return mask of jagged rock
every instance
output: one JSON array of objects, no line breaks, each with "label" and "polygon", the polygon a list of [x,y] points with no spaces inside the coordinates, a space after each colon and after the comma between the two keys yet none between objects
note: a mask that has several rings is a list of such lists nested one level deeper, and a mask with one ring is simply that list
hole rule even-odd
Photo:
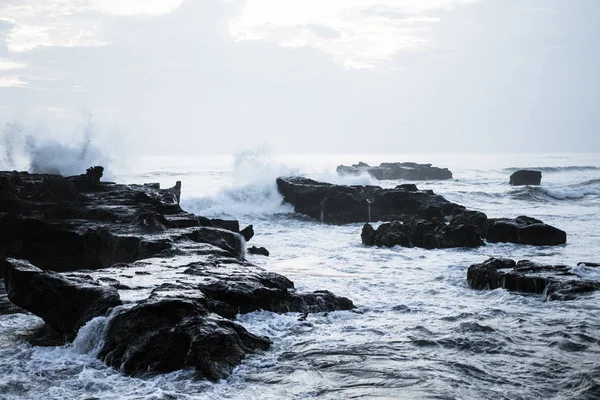
[{"label": "jagged rock", "polygon": [[93,166],[95,167],[91,167],[86,170],[86,179],[92,183],[96,183],[95,184],[99,183],[103,175],[104,168],[101,166]]},{"label": "jagged rock", "polygon": [[534,245],[538,246],[553,245],[557,245],[566,243],[566,233],[559,229],[544,223],[540,220],[534,218],[523,216],[512,219],[488,219],[485,224],[484,235],[489,242],[505,242]]},{"label": "jagged rock", "polygon": [[351,166],[347,166],[341,165],[336,168],[339,175],[358,175],[366,172],[376,179],[381,180],[397,180],[401,179],[408,180],[439,180],[452,179],[452,173],[446,168],[440,168],[434,167],[430,164],[421,164],[409,162],[382,163],[377,167],[372,167],[365,163],[360,162]]},{"label": "jagged rock", "polygon": [[533,170],[519,170],[515,172],[510,176],[509,184],[514,185],[540,185],[542,177],[542,172]]},{"label": "jagged rock", "polygon": [[2,270],[8,297],[12,303],[39,316],[53,329],[64,334],[69,338],[73,338],[80,327],[93,318],[104,314],[110,309],[122,303],[117,290],[111,287],[102,286],[92,280],[82,279],[68,279],[55,272],[43,271],[26,261],[8,258],[2,262]]},{"label": "jagged rock", "polygon": [[208,311],[195,301],[183,299],[146,300],[130,309],[121,311],[108,322],[107,338],[98,356],[109,365],[129,375],[144,375],[170,372],[182,369],[194,369],[199,377],[215,381],[227,377],[248,353],[268,349],[271,343],[268,338],[251,334],[243,327]]},{"label": "jagged rock", "polygon": [[543,294],[547,300],[571,300],[590,292],[600,290],[600,282],[583,280],[571,271],[570,267],[562,265],[545,265],[526,260],[522,260],[518,262],[509,259],[491,258],[481,263],[472,265],[468,268],[467,281],[471,288],[481,290],[490,290],[501,288],[511,291],[526,293]]},{"label": "jagged rock", "polygon": [[469,224],[449,225],[437,222],[431,222],[423,219],[415,218],[403,223],[397,222],[385,223],[381,224],[376,230],[369,224],[365,224],[361,234],[362,243],[368,246],[373,245],[391,247],[397,245],[405,247],[420,247],[428,249],[441,248],[466,247],[476,247],[484,245],[479,229],[474,225]]},{"label": "jagged rock", "polygon": [[[312,293],[299,293],[295,290],[293,282],[281,275],[263,270],[250,264],[242,266],[235,264],[227,265],[227,270],[219,263],[198,262],[187,265],[184,274],[202,277],[202,281],[195,286],[209,299],[218,301],[231,307],[239,313],[246,313],[261,310],[276,312],[318,312],[342,310],[349,310],[354,308],[353,302],[344,297],[337,296],[327,291],[316,291]],[[223,314],[215,308],[215,312],[228,317],[228,307]]]},{"label": "jagged rock", "polygon": [[253,225],[250,225],[240,231],[240,233],[244,238],[246,241],[247,242],[251,240],[254,235]]},{"label": "jagged rock", "polygon": [[420,191],[413,185],[400,185],[393,189],[383,189],[377,186],[347,186],[330,184],[299,177],[281,177],[276,180],[278,188],[284,199],[294,205],[296,212],[302,213],[323,222],[336,223],[343,223],[398,220],[407,217],[411,217],[420,213],[430,218],[435,217],[439,219],[452,214],[453,209],[463,207],[449,201],[429,190]]},{"label": "jagged rock", "polygon": [[452,213],[452,217],[450,223],[452,225],[469,224],[477,226],[481,234],[485,234],[485,225],[488,218],[486,214],[482,212],[478,211],[468,210],[459,208],[455,208]]},{"label": "jagged rock", "polygon": [[264,247],[259,247],[253,246],[249,248],[248,247],[247,252],[250,254],[267,256],[267,258],[270,254],[268,250]]}]

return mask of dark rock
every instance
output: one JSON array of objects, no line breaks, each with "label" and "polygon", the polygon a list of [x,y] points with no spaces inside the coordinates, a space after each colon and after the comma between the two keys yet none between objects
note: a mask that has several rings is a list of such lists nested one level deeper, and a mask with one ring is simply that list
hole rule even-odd
[{"label": "dark rock", "polygon": [[485,230],[485,225],[488,218],[486,214],[482,212],[463,209],[464,208],[458,208],[452,211],[452,217],[450,223],[452,225],[468,224],[475,225],[479,229],[481,234],[484,234]]},{"label": "dark rock", "polygon": [[538,246],[553,245],[558,245],[566,243],[566,233],[559,229],[546,224],[539,220],[529,217],[521,216],[514,219],[488,219],[485,224],[485,230],[484,235],[489,242],[505,242],[534,245]]},{"label": "dark rock", "polygon": [[540,185],[542,177],[542,172],[533,170],[518,170],[511,175],[509,183],[512,185]]},{"label": "dark rock", "polygon": [[247,252],[250,254],[258,255],[269,256],[270,254],[268,250],[264,247],[259,247],[253,246],[249,248],[248,247]]},{"label": "dark rock", "polygon": [[435,217],[439,219],[451,215],[453,209],[461,207],[430,191],[420,191],[412,186],[401,185],[393,189],[383,189],[377,186],[345,186],[319,182],[310,179],[297,177],[279,177],[277,181],[278,188],[284,199],[294,205],[296,212],[302,213],[323,222],[336,223],[344,223],[397,220],[405,216],[412,217],[420,212],[431,218]]},{"label": "dark rock", "polygon": [[401,179],[408,180],[439,180],[452,179],[452,174],[447,168],[443,168],[432,167],[431,164],[421,164],[409,162],[386,163],[382,163],[377,167],[371,167],[367,164],[361,162],[351,166],[345,166],[341,165],[336,168],[339,175],[359,175],[366,172],[376,179],[381,180],[397,180]]},{"label": "dark rock", "polygon": [[95,167],[91,167],[86,170],[86,179],[90,182],[95,184],[99,183],[103,175],[104,168],[101,166],[93,166]]},{"label": "dark rock", "polygon": [[227,377],[248,353],[268,349],[270,345],[269,338],[253,335],[240,325],[209,312],[197,302],[183,299],[156,300],[143,301],[131,309],[121,311],[109,321],[106,341],[99,355],[108,365],[118,369],[128,375],[144,375],[170,372],[182,369],[194,369],[199,377],[215,381]]},{"label": "dark rock", "polygon": [[244,238],[246,242],[250,241],[251,239],[254,235],[253,225],[250,225],[240,231],[240,233]]},{"label": "dark rock", "polygon": [[39,316],[52,328],[70,338],[75,336],[79,328],[94,317],[104,315],[110,309],[122,303],[119,297],[117,290],[111,287],[101,286],[96,282],[83,279],[68,279],[56,273],[43,271],[26,261],[8,258],[1,263],[8,297],[14,304]]},{"label": "dark rock", "polygon": [[428,249],[441,248],[468,247],[484,246],[479,229],[474,225],[468,224],[452,225],[448,225],[441,223],[430,222],[423,219],[415,218],[404,223],[394,222],[381,224],[375,231],[369,223],[364,225],[361,235],[362,243],[370,247],[372,245],[390,247],[397,245],[404,247],[420,247]]},{"label": "dark rock", "polygon": [[600,282],[582,280],[576,274],[572,273],[570,267],[562,265],[544,265],[525,260],[517,262],[507,259],[490,258],[482,263],[472,265],[468,268],[467,281],[471,288],[481,290],[490,290],[501,288],[511,291],[526,293],[541,294],[548,300],[571,300],[590,292],[600,290]]}]

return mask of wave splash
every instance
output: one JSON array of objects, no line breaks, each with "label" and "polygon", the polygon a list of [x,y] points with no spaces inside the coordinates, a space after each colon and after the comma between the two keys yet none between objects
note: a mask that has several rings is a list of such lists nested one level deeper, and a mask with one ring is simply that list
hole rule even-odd
[{"label": "wave splash", "polygon": [[81,138],[70,143],[65,143],[52,138],[40,139],[47,134],[37,129],[29,129],[17,123],[9,123],[5,124],[0,140],[0,146],[5,150],[0,157],[0,168],[26,170],[31,173],[57,174],[65,176],[83,174],[89,166],[99,165],[108,166],[110,160],[93,142],[94,136],[94,129],[90,116],[83,129]]},{"label": "wave splash", "polygon": [[293,212],[293,206],[283,203],[283,198],[277,189],[276,178],[283,175],[299,175],[298,169],[288,166],[284,163],[276,162],[275,158],[270,150],[263,146],[255,149],[247,150],[236,154],[233,166],[233,181],[230,186],[219,191],[214,196],[189,199],[182,199],[182,206],[186,209],[197,214],[216,217],[228,217],[251,216],[256,217]]},{"label": "wave splash", "polygon": [[559,187],[529,186],[523,186],[513,190],[508,194],[513,198],[521,200],[548,201],[559,200],[575,200],[590,196],[600,195],[600,179],[595,179],[567,186]]}]

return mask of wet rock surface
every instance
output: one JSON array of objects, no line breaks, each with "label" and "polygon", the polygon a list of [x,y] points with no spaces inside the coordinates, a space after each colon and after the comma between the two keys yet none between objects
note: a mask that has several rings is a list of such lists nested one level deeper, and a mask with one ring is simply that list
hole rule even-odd
[{"label": "wet rock surface", "polygon": [[270,253],[265,247],[261,247],[253,246],[249,248],[248,247],[247,252],[250,254],[267,256],[267,258],[270,254]]},{"label": "wet rock surface", "polygon": [[251,225],[240,231],[238,221],[205,218],[185,212],[179,205],[180,182],[173,188],[161,189],[159,184],[123,185],[99,181],[103,171],[94,166],[84,175],[72,177],[0,171],[0,255],[7,299],[19,307],[2,306],[0,290],[0,312],[20,312],[26,310],[43,318],[49,328],[71,340],[90,319],[108,315],[106,342],[100,356],[109,364],[131,375],[174,371],[183,368],[194,368],[200,377],[213,380],[224,378],[248,353],[269,348],[269,339],[250,334],[240,325],[232,321],[238,314],[260,310],[279,312],[310,312],[348,310],[354,307],[350,300],[325,291],[302,293],[296,291],[293,282],[281,275],[269,272],[244,260],[244,242],[255,234]]},{"label": "wet rock surface", "polygon": [[442,223],[436,221],[432,222],[418,218],[415,218],[403,223],[397,221],[389,223],[381,224],[376,230],[369,224],[365,224],[361,233],[362,244],[369,246],[375,245],[381,247],[383,246],[390,247],[397,245],[404,247],[419,247],[428,249],[443,248],[468,247],[472,248],[485,245],[481,237],[481,233],[475,225],[469,224],[448,224]]},{"label": "wet rock surface", "polygon": [[544,223],[540,220],[525,216],[520,216],[514,219],[508,219],[504,218],[496,219],[488,219],[485,223],[484,234],[489,242],[507,242],[521,244],[526,244],[540,246],[544,246],[565,244],[567,239],[566,232]]},{"label": "wet rock surface", "polygon": [[525,185],[541,185],[542,173],[543,172],[534,170],[519,170],[510,175],[509,184],[514,186]]},{"label": "wet rock surface", "polygon": [[457,204],[451,202],[429,190],[418,190],[415,185],[400,185],[393,189],[386,189],[376,186],[345,186],[315,181],[311,179],[299,177],[281,177],[276,180],[278,188],[284,199],[294,205],[296,212],[304,214],[323,222],[339,224],[357,222],[386,221],[399,220],[422,213],[441,217],[450,216],[455,208],[465,208]]},{"label": "wet rock surface", "polygon": [[[571,267],[563,265],[548,265],[540,264],[527,260],[515,261],[510,259],[490,258],[482,263],[471,265],[467,272],[467,280],[470,287],[479,290],[490,290],[501,288],[511,291],[544,295],[547,300],[572,300],[591,292],[600,290],[600,282],[580,278]],[[598,268],[597,264],[587,263],[578,263],[580,267]]]},{"label": "wet rock surface", "polygon": [[339,175],[359,175],[363,173],[368,173],[374,178],[380,180],[439,180],[452,179],[452,172],[445,168],[434,167],[430,164],[421,164],[409,162],[382,163],[377,167],[369,165],[363,162],[349,166],[340,165],[336,168]]}]

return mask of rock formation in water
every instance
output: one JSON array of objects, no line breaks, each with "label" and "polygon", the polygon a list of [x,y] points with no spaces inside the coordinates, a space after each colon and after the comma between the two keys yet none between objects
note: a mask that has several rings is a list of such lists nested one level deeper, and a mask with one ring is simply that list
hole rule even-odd
[{"label": "rock formation in water", "polygon": [[515,186],[520,185],[541,185],[542,173],[543,172],[534,170],[519,170],[510,175],[509,185],[510,184]]},{"label": "rock formation in water", "polygon": [[[600,282],[582,279],[575,274],[570,267],[562,265],[548,265],[540,264],[527,260],[516,262],[510,259],[490,258],[482,263],[472,265],[468,268],[467,281],[471,288],[481,290],[490,290],[501,288],[511,291],[526,293],[543,294],[547,300],[571,300],[600,289]],[[599,264],[585,263],[579,263],[580,267],[600,268]]]},{"label": "rock formation in water", "polygon": [[452,179],[452,172],[445,168],[432,167],[432,164],[421,164],[410,162],[382,163],[377,167],[373,167],[363,162],[349,166],[340,165],[336,168],[339,175],[359,175],[366,172],[376,179],[381,180],[413,180],[418,181],[423,180],[441,180]]},{"label": "rock formation in water", "polygon": [[183,211],[179,205],[181,183],[170,189],[161,189],[159,184],[123,185],[100,181],[102,167],[93,167],[84,175],[72,177],[0,171],[0,262],[7,298],[18,307],[8,307],[0,300],[0,311],[15,312],[26,310],[40,316],[49,328],[70,341],[90,319],[109,315],[106,324],[107,337],[99,356],[110,365],[130,375],[172,371],[183,368],[194,368],[200,378],[222,379],[250,352],[269,347],[269,339],[251,334],[230,319],[241,313],[263,310],[278,312],[312,312],[348,310],[354,307],[350,300],[325,291],[298,293],[289,279],[251,264],[244,260],[244,242],[254,235],[252,225],[240,231],[238,221],[203,218]]},{"label": "rock formation in water", "polygon": [[514,219],[489,219],[485,213],[467,209],[463,206],[451,202],[429,190],[420,190],[413,184],[399,185],[392,189],[386,189],[376,186],[346,186],[320,182],[300,177],[279,177],[277,181],[278,188],[284,199],[294,205],[296,212],[305,214],[323,222],[341,224],[346,223],[380,221],[397,221],[391,224],[384,224],[376,230],[370,225],[363,227],[362,238],[364,244],[381,246],[400,245],[408,247],[440,248],[453,247],[476,247],[483,244],[481,237],[491,242],[506,242],[541,246],[562,244],[566,243],[566,233],[537,219],[521,216]]}]

